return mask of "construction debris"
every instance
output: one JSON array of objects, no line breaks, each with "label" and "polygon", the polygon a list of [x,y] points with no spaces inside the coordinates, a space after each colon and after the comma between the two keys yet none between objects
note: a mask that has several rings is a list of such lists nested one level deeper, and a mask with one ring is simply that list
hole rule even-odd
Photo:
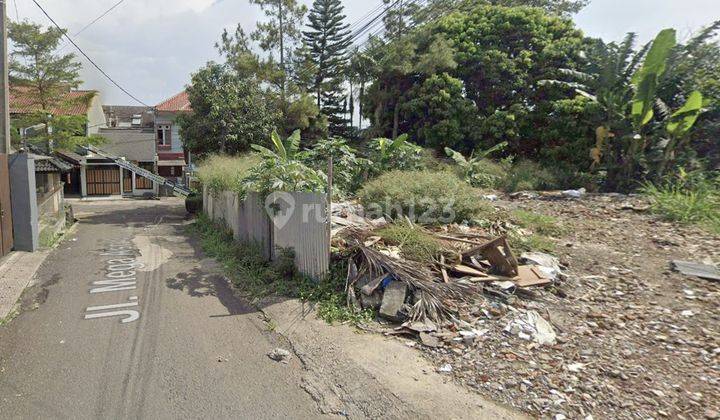
[{"label": "construction debris", "polygon": [[697,277],[710,280],[720,281],[720,270],[713,265],[701,264],[692,262],[680,261],[675,260],[671,262],[674,269],[685,275]]},{"label": "construction debris", "polygon": [[[522,254],[521,260],[527,263],[520,266],[505,236],[490,237],[486,231],[461,225],[449,225],[432,228],[426,228],[407,222],[408,229],[419,229],[426,237],[435,238],[441,249],[434,259],[418,260],[415,255],[407,255],[403,244],[385,242],[381,228],[386,220],[370,220],[353,213],[360,210],[358,205],[346,204],[333,205],[333,224],[338,227],[332,243],[349,260],[346,287],[348,305],[354,308],[377,310],[380,317],[392,322],[407,322],[391,334],[413,335],[428,347],[437,347],[449,340],[457,339],[469,343],[479,336],[466,321],[477,318],[479,308],[487,306],[489,300],[509,301],[516,298],[516,294],[527,297],[533,295],[523,289],[548,286],[559,280],[560,268],[558,258],[542,253]],[[441,331],[450,329],[450,336],[443,337]],[[417,328],[418,325],[432,325],[431,329]]]},{"label": "construction debris", "polygon": [[291,355],[291,353],[287,350],[280,348],[275,348],[267,354],[268,357],[273,360],[278,362],[287,363]]},{"label": "construction debris", "polygon": [[543,318],[535,311],[529,311],[519,315],[505,327],[504,331],[525,340],[534,341],[541,345],[551,345],[556,343],[556,334],[551,324]]}]

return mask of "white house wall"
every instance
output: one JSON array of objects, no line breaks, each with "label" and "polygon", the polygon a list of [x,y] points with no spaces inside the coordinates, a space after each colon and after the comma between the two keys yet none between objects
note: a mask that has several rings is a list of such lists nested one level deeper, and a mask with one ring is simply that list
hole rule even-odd
[{"label": "white house wall", "polygon": [[101,128],[107,128],[106,120],[104,112],[102,108],[102,100],[99,92],[95,94],[95,95],[91,101],[87,116],[88,118],[88,135],[98,134]]},{"label": "white house wall", "polygon": [[158,112],[155,121],[156,125],[167,124],[171,124],[171,150],[164,150],[161,152],[170,152],[179,153],[183,152],[182,138],[181,138],[179,130],[179,125],[175,121],[175,115],[172,113],[168,113]]}]

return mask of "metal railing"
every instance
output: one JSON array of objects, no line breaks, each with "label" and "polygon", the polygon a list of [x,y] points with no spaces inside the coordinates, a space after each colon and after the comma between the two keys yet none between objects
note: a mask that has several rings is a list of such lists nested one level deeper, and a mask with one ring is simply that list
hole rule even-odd
[{"label": "metal railing", "polygon": [[159,184],[169,187],[175,195],[182,197],[186,197],[190,195],[191,191],[190,189],[140,167],[129,162],[124,158],[114,156],[91,145],[82,147],[91,152],[108,159],[111,160],[119,166],[134,173]]}]

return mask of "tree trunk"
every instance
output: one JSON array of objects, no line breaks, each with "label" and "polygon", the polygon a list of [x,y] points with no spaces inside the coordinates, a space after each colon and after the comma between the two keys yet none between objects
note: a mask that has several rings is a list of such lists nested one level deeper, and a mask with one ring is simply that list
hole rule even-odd
[{"label": "tree trunk", "polygon": [[280,64],[282,73],[281,76],[281,95],[283,112],[283,116],[284,116],[286,80],[285,72],[286,70],[284,56],[284,36],[283,17],[283,13],[282,4],[283,0],[278,0],[278,30],[280,53]]},{"label": "tree trunk", "polygon": [[400,106],[399,102],[395,104],[393,120],[392,139],[396,139],[398,135],[399,123],[399,114]]},{"label": "tree trunk", "polygon": [[362,128],[363,110],[363,102],[365,83],[363,80],[360,85],[359,98],[359,118],[358,127],[361,131]]},{"label": "tree trunk", "polygon": [[350,89],[349,102],[349,126],[353,128],[354,118],[354,106],[353,85],[351,80],[349,84]]}]

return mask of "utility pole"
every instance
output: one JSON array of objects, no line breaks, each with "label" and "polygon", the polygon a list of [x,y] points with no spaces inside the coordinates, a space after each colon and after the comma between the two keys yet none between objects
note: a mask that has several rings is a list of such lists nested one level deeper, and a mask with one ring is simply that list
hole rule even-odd
[{"label": "utility pole", "polygon": [[0,153],[6,154],[10,154],[11,144],[9,110],[9,88],[8,65],[7,34],[7,17],[6,10],[7,0],[0,0],[0,11],[1,15],[0,22],[0,30],[2,33],[2,42],[0,42],[0,54],[2,57],[0,60],[0,136]]}]

